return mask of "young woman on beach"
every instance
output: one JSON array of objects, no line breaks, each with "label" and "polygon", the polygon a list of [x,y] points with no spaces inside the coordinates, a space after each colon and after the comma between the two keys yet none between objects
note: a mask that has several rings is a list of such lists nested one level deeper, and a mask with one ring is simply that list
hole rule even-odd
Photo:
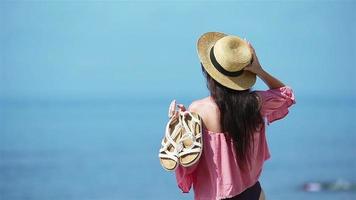
[{"label": "young woman on beach", "polygon": [[[193,102],[189,107],[188,111],[198,113],[202,119],[203,150],[199,161],[189,167],[178,166],[175,171],[177,183],[180,189],[187,194],[193,184],[195,200],[235,199],[240,200],[259,200],[266,199],[259,180],[264,162],[270,158],[265,132],[266,125],[287,115],[289,107],[295,103],[294,95],[290,87],[286,86],[279,80],[267,72],[261,67],[255,51],[251,44],[245,40],[240,39],[239,37],[216,32],[209,32],[201,36],[198,42],[198,52],[203,73],[206,78],[210,96]],[[250,90],[256,80],[256,76],[263,80],[269,89],[265,91],[256,91]],[[180,111],[185,111],[185,106],[178,104]]]}]

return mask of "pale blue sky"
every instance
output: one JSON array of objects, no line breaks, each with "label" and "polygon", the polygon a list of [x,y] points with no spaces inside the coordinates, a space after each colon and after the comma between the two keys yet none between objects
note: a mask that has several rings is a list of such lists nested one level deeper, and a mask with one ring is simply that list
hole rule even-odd
[{"label": "pale blue sky", "polygon": [[[202,76],[196,50],[196,41],[201,34],[208,31],[218,31],[245,37],[254,45],[261,63],[266,69],[286,83],[292,86],[297,94],[303,96],[310,96],[323,94],[348,96],[356,94],[356,60],[356,1],[291,1],[287,2],[275,1],[243,2],[224,1],[208,2],[203,1],[166,3],[158,1],[152,2],[84,2],[55,1],[5,2],[1,1],[0,6],[0,74],[0,94],[2,98],[117,98],[133,95],[166,96],[200,96],[206,94],[205,82]],[[259,81],[255,88],[262,89],[266,88]]]}]

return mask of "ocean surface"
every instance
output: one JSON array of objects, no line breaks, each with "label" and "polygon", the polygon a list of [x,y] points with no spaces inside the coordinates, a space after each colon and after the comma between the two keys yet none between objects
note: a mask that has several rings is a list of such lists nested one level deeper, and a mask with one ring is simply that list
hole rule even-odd
[{"label": "ocean surface", "polygon": [[[193,199],[193,190],[188,194],[181,193],[176,184],[174,174],[163,170],[159,163],[158,152],[167,117],[167,111],[170,100],[166,98],[148,99],[123,97],[118,99],[102,100],[85,99],[79,100],[1,100],[0,107],[0,200],[101,200],[134,199],[170,200]],[[326,97],[297,97],[297,104],[292,107],[288,116],[282,120],[273,123],[267,128],[268,142],[272,158],[265,163],[260,181],[268,199],[275,200],[339,200],[356,200],[356,192],[348,191],[306,192],[302,190],[303,183],[311,181],[330,181],[343,180],[356,182],[356,99],[349,97],[334,98]],[[180,101],[187,104],[192,99],[186,98]]]}]

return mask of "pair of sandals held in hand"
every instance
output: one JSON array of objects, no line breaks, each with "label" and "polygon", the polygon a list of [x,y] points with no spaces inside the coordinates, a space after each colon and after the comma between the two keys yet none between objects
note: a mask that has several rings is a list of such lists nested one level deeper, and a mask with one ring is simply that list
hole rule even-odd
[{"label": "pair of sandals held in hand", "polygon": [[169,115],[169,120],[166,126],[165,135],[161,143],[161,147],[159,151],[159,156],[160,162],[163,168],[168,171],[172,171],[176,169],[180,163],[184,167],[188,167],[194,165],[199,159],[202,153],[203,144],[202,137],[202,122],[201,118],[197,113],[186,111],[176,111],[176,104],[175,100],[170,103],[168,117]]}]

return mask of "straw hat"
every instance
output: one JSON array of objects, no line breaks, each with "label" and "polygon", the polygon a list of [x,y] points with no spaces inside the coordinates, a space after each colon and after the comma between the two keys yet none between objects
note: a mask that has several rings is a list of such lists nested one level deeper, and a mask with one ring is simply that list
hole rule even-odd
[{"label": "straw hat", "polygon": [[243,70],[247,65],[251,63],[252,59],[252,53],[250,48],[247,42],[237,36],[229,35],[223,33],[215,32],[209,32],[202,35],[198,40],[197,47],[199,58],[205,69],[210,76],[215,80],[224,86],[236,90],[244,90],[248,89],[252,87],[256,81],[256,75],[251,72]]}]

